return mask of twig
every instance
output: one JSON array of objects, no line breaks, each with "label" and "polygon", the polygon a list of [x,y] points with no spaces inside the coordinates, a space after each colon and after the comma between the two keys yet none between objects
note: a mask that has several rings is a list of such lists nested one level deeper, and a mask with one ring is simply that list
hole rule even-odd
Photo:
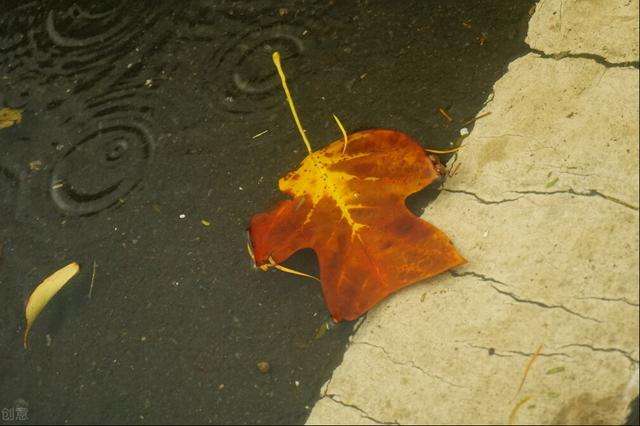
[{"label": "twig", "polygon": [[[461,164],[458,161],[457,155],[452,164],[451,163],[451,167],[449,170],[448,169],[447,176],[451,178],[456,175]],[[455,164],[455,168],[454,166]]]},{"label": "twig", "polygon": [[271,266],[283,272],[295,275],[297,275],[313,279],[319,282],[320,282],[320,279],[312,275],[308,274],[292,269],[282,266],[275,262],[271,256],[270,255],[268,259],[269,263],[268,265],[261,265],[267,267]]},{"label": "twig", "polygon": [[267,133],[270,130],[266,129],[268,130],[265,130],[253,136],[252,139],[258,138],[259,137]]},{"label": "twig", "polygon": [[469,120],[462,124],[462,126],[465,126],[474,122],[477,120],[478,120],[491,114],[490,110],[489,112],[484,113],[473,118]]},{"label": "twig", "polygon": [[448,123],[450,123],[454,121],[453,119],[443,108],[439,107],[438,108],[438,112],[446,119]]},{"label": "twig", "polygon": [[438,154],[447,154],[454,153],[458,151],[463,147],[459,146],[448,150],[440,150],[430,149],[424,148],[424,149],[427,153]]},{"label": "twig", "polygon": [[90,300],[92,297],[92,293],[94,285],[96,268],[96,262],[94,259],[93,264],[93,268],[92,275],[89,292],[88,297]]}]

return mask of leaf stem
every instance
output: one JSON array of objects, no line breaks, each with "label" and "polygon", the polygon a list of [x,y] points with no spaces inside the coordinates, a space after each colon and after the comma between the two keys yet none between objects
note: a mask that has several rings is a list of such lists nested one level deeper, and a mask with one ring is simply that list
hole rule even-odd
[{"label": "leaf stem", "polygon": [[274,51],[272,55],[272,59],[280,77],[287,101],[288,103],[295,122],[308,151],[311,155],[312,150],[295,108],[288,86],[286,82],[286,78],[280,62],[280,55],[278,51]]}]

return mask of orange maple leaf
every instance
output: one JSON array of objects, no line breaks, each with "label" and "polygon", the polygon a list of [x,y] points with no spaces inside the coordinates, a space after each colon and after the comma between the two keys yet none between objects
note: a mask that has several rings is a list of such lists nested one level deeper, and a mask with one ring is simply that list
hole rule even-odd
[{"label": "orange maple leaf", "polygon": [[[404,287],[443,272],[465,262],[446,235],[434,226],[410,213],[405,204],[406,197],[424,188],[439,177],[438,171],[421,146],[409,136],[397,131],[377,129],[355,133],[312,153],[307,140],[303,137],[310,153],[296,170],[279,180],[279,189],[293,198],[278,203],[270,212],[256,214],[251,220],[249,231],[256,266],[280,264],[298,250],[310,248],[316,252],[319,261],[321,286],[328,309],[335,320],[351,320],[360,316],[388,295]],[[281,75],[285,91],[290,99],[283,73]],[[290,100],[290,107],[298,124],[295,108]]]}]

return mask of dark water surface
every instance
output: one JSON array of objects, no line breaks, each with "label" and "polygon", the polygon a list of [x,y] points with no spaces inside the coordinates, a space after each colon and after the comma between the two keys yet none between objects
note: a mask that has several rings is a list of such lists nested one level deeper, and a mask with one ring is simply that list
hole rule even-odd
[{"label": "dark water surface", "polygon": [[[23,122],[0,132],[0,409],[28,408],[29,422],[82,423],[303,423],[342,354],[354,324],[341,323],[319,339],[315,336],[328,317],[317,282],[280,273],[255,271],[246,250],[246,229],[251,216],[280,200],[276,180],[299,163],[306,153],[290,117],[271,59],[271,51],[280,50],[298,108],[314,148],[341,137],[330,114],[337,113],[349,131],[371,128],[390,128],[411,134],[426,147],[446,148],[466,120],[476,115],[509,61],[527,51],[523,41],[532,1],[380,1],[141,1],[135,2],[3,1],[0,10],[0,106],[22,110]],[[82,271],[46,308],[31,331],[29,352],[22,350],[23,312],[26,297],[45,276],[75,259]],[[315,257],[302,255],[294,264],[313,273]],[[258,361],[269,361],[272,370],[264,375],[255,367]],[[456,121],[450,124],[436,110],[443,107]]]}]

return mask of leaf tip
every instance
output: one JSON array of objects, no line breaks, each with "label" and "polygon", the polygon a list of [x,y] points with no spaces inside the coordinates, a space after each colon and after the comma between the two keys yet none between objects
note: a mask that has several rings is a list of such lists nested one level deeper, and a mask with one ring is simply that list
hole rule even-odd
[{"label": "leaf tip", "polygon": [[23,344],[24,350],[28,350],[28,335],[30,328],[29,324],[25,330],[23,337]]}]

